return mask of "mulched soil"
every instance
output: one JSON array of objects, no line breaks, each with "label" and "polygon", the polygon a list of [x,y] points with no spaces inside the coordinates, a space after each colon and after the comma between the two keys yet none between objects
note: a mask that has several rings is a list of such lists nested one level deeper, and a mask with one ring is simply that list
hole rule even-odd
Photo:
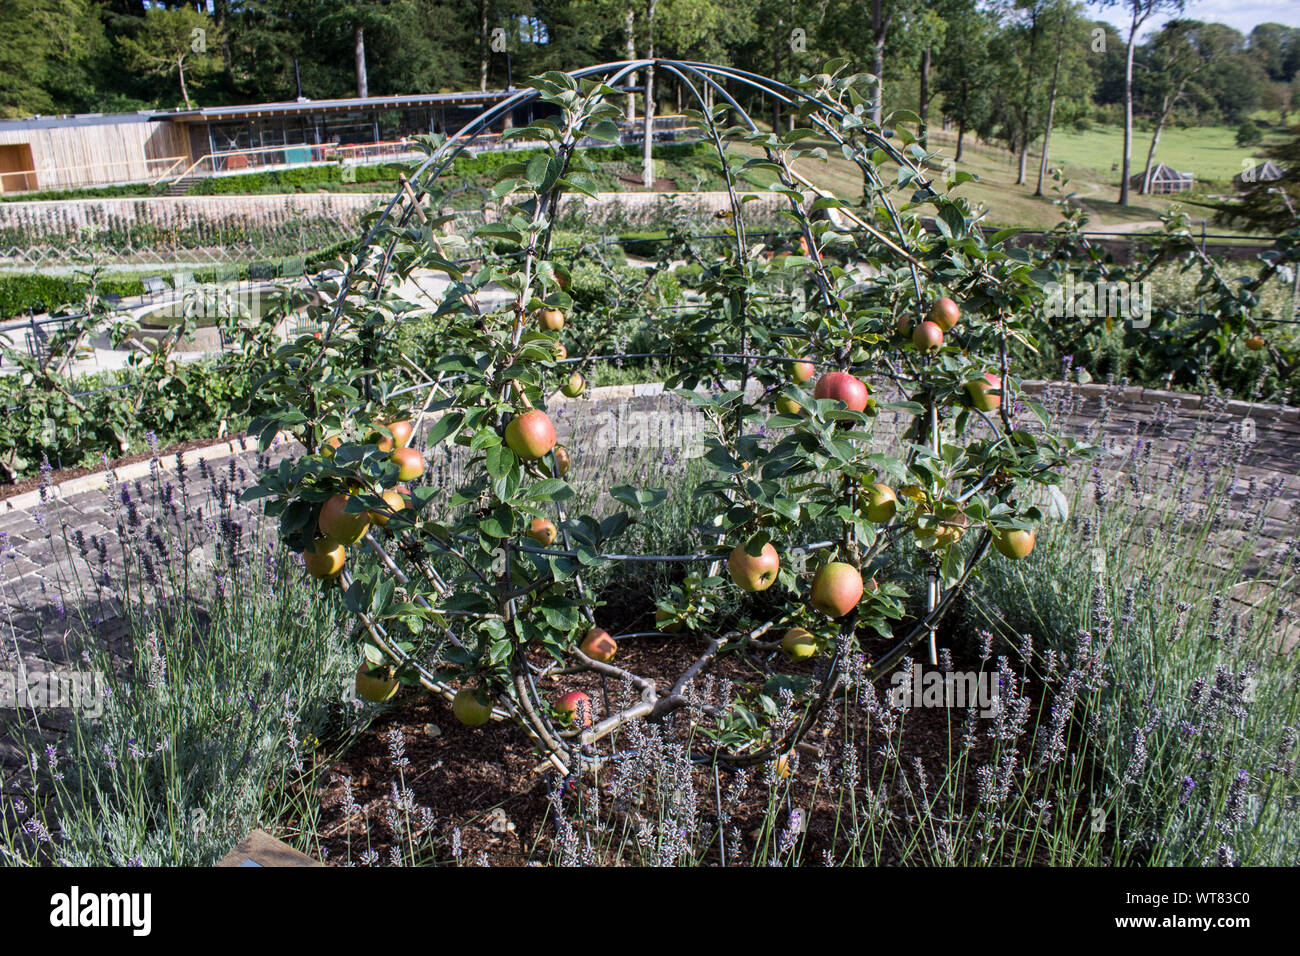
[{"label": "mulched soil", "polygon": [[[246,436],[244,431],[220,437],[205,438],[175,443],[160,450],[158,456],[164,458],[197,449],[224,444]],[[94,466],[63,469],[51,471],[50,482],[56,485],[65,481],[105,471],[102,461]],[[39,475],[11,484],[0,484],[0,501],[37,489],[41,486],[42,479]],[[153,452],[146,451],[138,454],[110,459],[109,468],[114,469],[127,465],[149,460],[154,456]]]},{"label": "mulched soil", "polygon": [[[678,187],[674,181],[663,177],[655,178],[652,192],[678,192]],[[631,187],[631,191],[643,191],[643,179],[639,177],[632,177],[620,175],[616,175],[616,179],[625,185]]]},{"label": "mulched soil", "polygon": [[[397,699],[347,748],[333,768],[332,782],[321,795],[320,841],[327,863],[342,864],[373,848],[384,866],[393,837],[386,820],[396,774],[384,735],[394,729],[402,732],[409,766],[404,781],[413,793],[415,805],[429,808],[437,820],[431,828],[438,862],[452,862],[449,839],[453,826],[460,829],[464,863],[483,858],[493,866],[513,866],[551,862],[554,831],[548,800],[559,781],[540,759],[524,732],[512,724],[496,723],[475,730],[461,726],[442,701],[406,688]],[[884,772],[904,775],[915,788],[914,756],[920,757],[932,787],[944,777],[951,755],[958,752],[965,709],[916,707],[906,716],[902,741],[903,767],[887,766],[877,754],[879,731],[862,761],[873,783]],[[809,825],[804,861],[819,862],[836,826],[834,798],[824,783],[814,800],[812,784],[822,752],[836,761],[844,731],[839,725],[827,736],[819,725],[801,746],[796,771],[778,819],[783,825],[789,808],[803,808]],[[617,663],[668,686],[703,645],[684,634],[621,641]],[[732,812],[749,854],[768,806],[763,767],[752,767],[747,795]],[[614,698],[617,687],[604,688],[597,674],[567,675],[538,689],[549,698],[577,688],[590,694],[600,717],[606,712],[604,689]],[[992,747],[985,733],[990,720],[979,720],[979,741],[970,756],[965,807],[974,806],[975,768],[987,760]],[[978,655],[968,641],[943,638],[940,645],[952,647],[954,670],[980,670]],[[735,655],[720,659],[712,673],[739,681],[754,679],[754,672]],[[364,816],[346,817],[341,776],[348,776]],[[850,707],[855,733],[861,741],[867,726],[859,708]],[[713,792],[708,768],[698,771],[697,793]],[[883,864],[900,861],[899,848],[885,845]],[[902,794],[894,799],[894,811],[906,815],[910,808]],[[883,653],[889,642],[876,639],[867,652]],[[786,665],[781,670],[811,672],[811,665]],[[622,631],[647,629],[630,617]],[[882,698],[890,689],[887,677],[876,684]],[[707,819],[714,818],[711,800],[701,803]],[[1035,714],[1041,689],[1031,688]],[[731,772],[722,772],[721,787],[727,788]]]}]

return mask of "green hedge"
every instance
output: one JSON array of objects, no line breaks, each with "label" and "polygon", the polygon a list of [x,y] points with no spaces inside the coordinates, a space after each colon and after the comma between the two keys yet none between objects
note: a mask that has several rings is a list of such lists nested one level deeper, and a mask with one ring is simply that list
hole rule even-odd
[{"label": "green hedge", "polygon": [[[90,286],[88,278],[82,275],[54,276],[38,273],[0,274],[0,319],[7,319],[27,314],[29,310],[35,313],[51,312],[64,307],[80,307]],[[100,277],[98,288],[101,296],[116,295],[124,298],[144,294],[143,273],[128,274],[110,273]],[[249,278],[250,263],[219,269],[215,266],[189,270],[196,283],[242,280]],[[309,271],[316,270],[347,252],[355,245],[356,239],[348,239],[306,255],[304,266]],[[295,262],[294,258],[267,260],[277,274],[282,273],[286,265]]]}]

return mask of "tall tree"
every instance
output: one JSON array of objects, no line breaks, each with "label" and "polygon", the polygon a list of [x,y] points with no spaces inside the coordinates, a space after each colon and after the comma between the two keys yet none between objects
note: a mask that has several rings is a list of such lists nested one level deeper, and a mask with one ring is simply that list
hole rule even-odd
[{"label": "tall tree", "polygon": [[1046,11],[1045,28],[1051,40],[1053,65],[1047,100],[1047,110],[1044,126],[1038,176],[1034,195],[1042,197],[1044,184],[1050,161],[1050,145],[1053,128],[1058,119],[1058,105],[1062,103],[1086,103],[1092,92],[1091,76],[1082,62],[1089,48],[1088,24],[1082,17],[1082,6],[1066,0],[1055,0]]},{"label": "tall tree", "polygon": [[986,123],[992,109],[995,72],[992,55],[998,22],[993,14],[976,6],[975,0],[966,0],[959,4],[953,4],[947,14],[947,28],[939,57],[934,89],[942,99],[944,115],[957,123],[956,162],[962,162],[965,136],[968,130],[978,129]]},{"label": "tall tree", "polygon": [[1153,16],[1163,13],[1182,13],[1187,0],[1104,0],[1098,5],[1107,6],[1118,5],[1128,13],[1130,22],[1126,41],[1124,87],[1124,140],[1119,204],[1128,205],[1130,201],[1130,184],[1133,129],[1133,71],[1136,42],[1139,31]]},{"label": "tall tree", "polygon": [[146,11],[141,28],[134,36],[120,36],[117,41],[127,63],[133,68],[147,75],[176,75],[186,110],[193,108],[186,77],[186,69],[193,79],[215,73],[222,68],[219,31],[214,19],[187,6],[174,9],[152,7]]},{"label": "tall tree", "polygon": [[1151,173],[1161,134],[1172,112],[1182,101],[1196,90],[1196,84],[1216,57],[1224,53],[1229,42],[1221,27],[1192,20],[1173,20],[1165,24],[1160,31],[1147,45],[1143,62],[1145,68],[1142,82],[1155,121],[1144,170],[1141,193],[1149,194]]}]

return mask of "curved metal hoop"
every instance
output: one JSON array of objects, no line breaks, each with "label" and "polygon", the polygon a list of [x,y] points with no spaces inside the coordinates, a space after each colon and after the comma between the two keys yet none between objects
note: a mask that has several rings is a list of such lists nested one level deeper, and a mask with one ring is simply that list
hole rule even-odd
[{"label": "curved metal hoop", "polygon": [[[752,72],[691,61],[639,59],[597,65],[568,73],[573,80],[600,79],[611,87],[639,70],[659,70],[676,77],[706,116],[707,134],[718,151],[732,209],[736,254],[741,261],[746,257],[744,206],[731,174],[705,89],[726,104],[749,130],[757,132],[759,127],[725,84],[731,82],[795,109],[855,161],[898,238],[894,240],[857,217],[853,222],[900,257],[909,269],[918,309],[923,300],[921,274],[928,271],[906,248],[907,238],[901,216],[887,194],[888,187],[861,145],[853,143],[835,122],[847,120],[852,113],[839,104]],[[601,764],[612,756],[593,753],[593,745],[632,719],[659,719],[686,705],[686,687],[728,642],[740,640],[774,648],[760,639],[774,621],[748,632],[710,638],[705,652],[662,697],[653,682],[576,652],[581,667],[630,682],[642,697],[638,703],[587,728],[568,731],[553,726],[535,682],[540,672],[517,653],[511,670],[516,699],[505,701],[496,716],[514,718],[526,728],[557,769],[572,772]],[[395,250],[413,217],[424,220],[423,199],[474,137],[500,119],[541,97],[541,89],[523,89],[484,111],[441,144],[411,174],[378,215],[356,247],[358,255],[344,275],[319,355],[323,354],[358,275],[376,264],[369,251],[386,232],[371,289],[383,290]],[[820,679],[818,692],[795,725],[781,739],[745,754],[696,746],[694,757],[735,764],[754,763],[788,751],[797,744],[842,682],[844,649],[856,625],[856,612],[841,625],[840,639]],[[933,572],[925,616],[870,669],[875,675],[895,665],[912,645],[933,631],[990,546],[992,536],[986,529],[976,543],[955,586],[942,593]],[[402,665],[414,669],[424,687],[450,700],[453,690],[389,639],[379,622],[360,616],[375,642]],[[869,126],[859,126],[853,131],[889,160],[909,170],[915,187],[937,197],[923,171],[882,134]],[[602,559],[655,562],[721,562],[718,552],[675,555],[599,555]],[[775,356],[749,355],[745,346],[743,319],[740,353],[718,353],[715,358],[740,361],[742,390],[756,361],[792,361]],[[391,553],[371,535],[366,542],[388,571],[404,584],[408,579]],[[815,274],[826,307],[836,308],[827,267],[817,254]],[[559,186],[538,200],[550,204],[551,216],[545,227],[542,252],[548,248],[559,198]],[[516,552],[552,557],[576,555],[565,532],[564,549],[517,547]],[[793,197],[789,201],[810,248],[815,248],[810,220]],[[394,392],[390,396],[435,389],[454,380],[441,377]],[[939,440],[934,405],[930,405],[928,429],[932,442]],[[904,374],[887,360],[887,375],[900,385]],[[793,547],[794,551],[812,551],[835,543],[815,542]],[[785,185],[792,186],[797,175],[784,163]],[[443,626],[451,642],[458,643],[454,628]],[[894,529],[886,525],[880,541],[887,542]],[[572,361],[627,357],[613,354]]]}]

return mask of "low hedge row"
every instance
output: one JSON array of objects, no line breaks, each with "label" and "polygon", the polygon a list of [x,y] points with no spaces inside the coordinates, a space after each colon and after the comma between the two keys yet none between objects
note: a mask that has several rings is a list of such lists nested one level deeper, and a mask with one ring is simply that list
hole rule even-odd
[{"label": "low hedge row", "polygon": [[[90,288],[89,278],[84,275],[59,276],[40,273],[0,274],[0,319],[7,319],[32,313],[40,314],[80,306]],[[248,279],[253,266],[263,266],[269,273],[282,274],[286,266],[294,263],[296,259],[284,258],[260,263],[244,263],[219,268],[215,266],[189,270],[196,283],[205,283]],[[143,273],[130,274],[110,273],[99,277],[98,290],[101,296],[116,295],[125,298],[144,294]],[[349,239],[315,251],[305,258],[305,268],[311,272],[334,259],[351,248],[356,240]]]}]

